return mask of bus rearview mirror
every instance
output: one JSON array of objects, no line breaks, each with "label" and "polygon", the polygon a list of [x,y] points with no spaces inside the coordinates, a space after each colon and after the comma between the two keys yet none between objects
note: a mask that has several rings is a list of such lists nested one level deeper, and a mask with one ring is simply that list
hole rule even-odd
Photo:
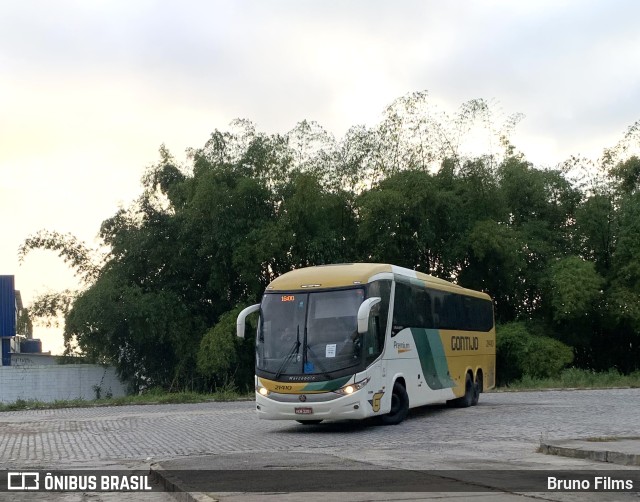
[{"label": "bus rearview mirror", "polygon": [[368,323],[369,317],[372,307],[381,301],[381,297],[372,297],[363,301],[358,310],[357,319],[358,333],[362,334],[367,332],[368,328]]},{"label": "bus rearview mirror", "polygon": [[247,316],[259,310],[260,308],[260,304],[255,304],[246,308],[241,311],[237,318],[237,336],[244,339],[245,331],[245,325],[246,325],[245,321]]}]

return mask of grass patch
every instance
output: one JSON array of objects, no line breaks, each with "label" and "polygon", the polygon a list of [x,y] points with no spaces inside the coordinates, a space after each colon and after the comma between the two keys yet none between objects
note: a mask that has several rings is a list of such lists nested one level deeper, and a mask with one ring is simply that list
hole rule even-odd
[{"label": "grass patch", "polygon": [[511,383],[507,387],[502,387],[498,390],[531,390],[565,388],[578,388],[583,389],[624,387],[631,388],[640,388],[640,370],[628,375],[624,375],[613,369],[605,372],[596,372],[574,368],[570,368],[562,371],[558,377],[552,378],[534,378],[526,375],[521,379]]},{"label": "grass patch", "polygon": [[86,407],[141,405],[164,404],[179,404],[209,402],[213,401],[217,402],[241,400],[253,398],[253,393],[245,394],[232,390],[224,388],[217,392],[211,393],[183,392],[167,392],[154,389],[139,395],[106,398],[93,400],[76,399],[70,400],[58,400],[51,402],[45,402],[34,400],[28,400],[18,399],[15,403],[0,404],[0,412],[42,409],[52,409]]}]

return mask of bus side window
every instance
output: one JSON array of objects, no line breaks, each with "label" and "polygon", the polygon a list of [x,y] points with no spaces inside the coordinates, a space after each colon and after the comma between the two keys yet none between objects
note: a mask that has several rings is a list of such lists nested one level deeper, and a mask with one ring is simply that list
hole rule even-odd
[{"label": "bus side window", "polygon": [[406,284],[398,282],[395,287],[395,295],[393,317],[393,323],[391,336],[394,336],[403,329],[411,326],[411,314],[413,310],[411,291],[410,287]]},{"label": "bus side window", "polygon": [[434,326],[432,314],[431,296],[428,290],[424,289],[413,288],[413,293],[417,300],[416,302],[417,310],[419,318],[418,327],[430,329]]},{"label": "bus side window", "polygon": [[442,307],[442,302],[440,297],[438,294],[437,296],[432,294],[432,296],[435,296],[433,303],[434,307],[433,308],[433,325],[435,329],[439,329],[441,327],[440,314]]},{"label": "bus side window", "polygon": [[443,312],[444,316],[443,323],[443,328],[448,329],[464,329],[465,322],[461,310],[461,297],[451,293],[446,293],[443,302]]},{"label": "bus side window", "polygon": [[433,290],[429,290],[432,299],[433,307],[433,324],[436,329],[450,329],[476,331],[489,331],[493,326],[493,306],[492,301],[448,292],[444,292]]},{"label": "bus side window", "polygon": [[402,329],[410,327],[431,329],[434,326],[432,313],[431,296],[430,292],[426,289],[417,285],[410,285],[400,282],[396,284],[396,289],[392,337]]},{"label": "bus side window", "polygon": [[469,330],[477,330],[474,324],[472,304],[473,298],[464,296],[461,302],[462,310],[462,314],[464,322],[464,329]]}]

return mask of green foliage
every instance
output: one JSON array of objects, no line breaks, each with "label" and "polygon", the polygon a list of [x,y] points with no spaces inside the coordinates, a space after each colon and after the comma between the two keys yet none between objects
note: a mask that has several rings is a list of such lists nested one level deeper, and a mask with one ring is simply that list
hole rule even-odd
[{"label": "green foliage", "polygon": [[611,175],[616,179],[620,191],[626,194],[630,194],[636,191],[640,188],[640,158],[633,156],[625,161],[621,162],[613,168],[611,170]]},{"label": "green foliage", "polygon": [[233,381],[240,358],[238,352],[242,340],[236,336],[236,317],[242,309],[237,308],[222,315],[218,323],[211,329],[207,331],[202,339],[197,358],[197,367],[200,373],[208,378],[214,379],[225,384]]},{"label": "green foliage", "polygon": [[[35,298],[28,310],[28,315],[38,323],[47,327],[55,326],[59,326],[60,320],[66,316],[76,298],[76,292],[69,290],[65,290],[57,292],[45,293]],[[26,320],[22,319],[23,327]]]},{"label": "green foliage", "polygon": [[582,257],[594,263],[597,271],[601,274],[606,274],[610,271],[612,253],[614,248],[615,239],[617,232],[617,222],[613,198],[609,194],[601,193],[589,197],[576,209],[576,231],[573,238],[577,241],[576,245]]},{"label": "green foliage", "polygon": [[526,314],[527,304],[526,290],[523,286],[528,276],[528,263],[526,253],[524,249],[525,242],[520,232],[507,224],[492,220],[482,220],[476,222],[471,229],[466,240],[468,246],[469,266],[461,271],[461,281],[468,287],[491,292],[495,303],[495,316],[497,322],[509,321]]},{"label": "green foliage", "polygon": [[177,392],[167,392],[156,387],[140,394],[117,397],[108,397],[92,400],[77,399],[67,400],[58,400],[51,402],[45,402],[34,400],[25,400],[19,399],[13,403],[0,403],[0,412],[9,411],[53,409],[89,407],[143,405],[199,403],[213,401],[219,402],[245,400],[249,398],[248,394],[238,392],[232,385],[227,385],[212,393],[200,393],[187,391]]},{"label": "green foliage", "polygon": [[610,290],[608,299],[610,308],[609,312],[614,321],[624,324],[629,324],[637,334],[640,329],[640,303],[638,293],[622,285],[618,285]]},{"label": "green foliage", "polygon": [[571,348],[561,342],[550,337],[532,334],[531,330],[523,322],[514,322],[498,326],[496,338],[497,346],[497,367],[498,383],[503,385],[527,376],[534,378],[541,378],[556,377],[564,367],[571,363],[573,359],[573,354]]},{"label": "green foliage", "polygon": [[595,270],[594,263],[585,261],[578,257],[571,256],[558,261],[550,267],[551,306],[553,310],[554,321],[570,321],[579,319],[589,314],[592,310],[595,303],[601,295],[604,281]]},{"label": "green foliage", "polygon": [[124,283],[120,277],[118,268],[105,272],[101,279],[81,294],[75,302],[72,310],[67,317],[65,329],[65,341],[69,347],[72,341],[92,361],[115,363],[121,376],[133,383],[135,389],[151,385],[158,385],[168,388],[174,386],[178,381],[188,379],[192,376],[192,369],[195,365],[196,348],[193,344],[192,333],[200,328],[197,323],[189,314],[189,309],[174,292],[159,290],[146,291],[142,286]]},{"label": "green foliage", "polygon": [[605,331],[605,336],[602,344],[608,355],[608,363],[622,371],[629,372],[639,368],[640,362],[640,205],[640,191],[636,191],[622,197],[619,201],[618,218],[619,226],[617,243],[611,259],[611,270],[609,287],[607,291],[604,315],[604,321],[611,329]]},{"label": "green foliage", "polygon": [[620,227],[617,244],[613,257],[613,263],[615,278],[617,282],[637,293],[640,293],[640,192],[625,196],[620,202],[619,219],[620,223]]},{"label": "green foliage", "polygon": [[618,388],[623,387],[640,388],[640,371],[635,372],[627,375],[623,375],[614,369],[602,372],[596,372],[588,370],[575,368],[568,368],[561,371],[560,375],[556,377],[540,378],[536,378],[526,375],[519,380],[509,383],[509,390],[548,389],[554,389],[563,388],[572,389],[579,388],[583,389],[590,388]]},{"label": "green foliage", "polygon": [[442,264],[444,258],[439,248],[438,233],[447,234],[441,226],[446,226],[455,219],[441,216],[449,213],[448,201],[445,196],[438,196],[437,188],[432,175],[419,171],[405,171],[389,177],[375,188],[362,194],[357,202],[360,219],[358,239],[363,254],[368,254],[371,261],[387,262],[425,270]]},{"label": "green foliage", "polygon": [[24,242],[20,247],[18,253],[19,261],[23,261],[30,252],[35,249],[45,249],[55,251],[74,271],[78,277],[87,282],[92,282],[101,270],[98,263],[99,259],[93,251],[71,234],[61,234],[60,232],[43,230],[26,238]]},{"label": "green foliage", "polygon": [[[35,234],[27,237],[18,250],[18,259],[22,263],[32,251],[38,249],[53,251],[71,268],[76,276],[86,285],[93,284],[100,272],[102,257],[98,251],[91,249],[71,234],[64,234],[54,231],[41,230]],[[38,295],[27,310],[30,320],[24,319],[19,320],[21,329],[29,330],[34,322],[47,327],[53,326],[58,327],[61,321],[68,313],[76,297],[76,292],[69,290],[50,292]]]},{"label": "green foliage", "polygon": [[[64,316],[66,352],[114,366],[138,390],[156,386],[165,389],[248,389],[252,387],[253,341],[234,338],[237,305],[257,303],[271,279],[294,268],[338,262],[375,261],[398,264],[489,293],[494,298],[496,319],[503,325],[499,333],[499,378],[509,382],[520,377],[554,375],[571,360],[571,344],[577,366],[595,371],[612,367],[627,373],[640,367],[640,202],[637,157],[625,158],[640,138],[636,122],[618,145],[605,151],[595,182],[588,186],[570,175],[580,160],[573,158],[560,170],[538,169],[517,151],[508,136],[521,116],[499,117],[490,102],[472,99],[451,117],[437,110],[424,91],[398,98],[385,110],[381,122],[373,127],[355,126],[338,140],[316,123],[304,120],[286,134],[266,135],[247,120],[235,120],[228,131],[215,131],[201,148],[190,150],[186,165],[180,165],[162,145],[158,162],[146,171],[138,201],[104,221],[99,231],[105,253],[95,253],[72,236],[46,231],[27,238],[19,253],[22,259],[35,248],[55,250],[85,282],[83,290],[44,295],[29,308],[35,318]],[[480,132],[488,138],[483,152],[471,154],[465,140]]]}]

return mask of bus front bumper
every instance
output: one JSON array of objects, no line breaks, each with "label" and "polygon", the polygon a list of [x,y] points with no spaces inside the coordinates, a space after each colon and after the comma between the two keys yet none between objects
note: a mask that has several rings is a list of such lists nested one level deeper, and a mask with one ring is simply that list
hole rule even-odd
[{"label": "bus front bumper", "polygon": [[256,411],[260,419],[275,420],[303,420],[356,419],[362,419],[372,415],[372,405],[367,401],[365,388],[350,395],[340,396],[330,400],[314,401],[312,395],[308,400],[300,401],[300,395],[287,395],[289,399],[285,402],[264,396],[256,392]]}]

